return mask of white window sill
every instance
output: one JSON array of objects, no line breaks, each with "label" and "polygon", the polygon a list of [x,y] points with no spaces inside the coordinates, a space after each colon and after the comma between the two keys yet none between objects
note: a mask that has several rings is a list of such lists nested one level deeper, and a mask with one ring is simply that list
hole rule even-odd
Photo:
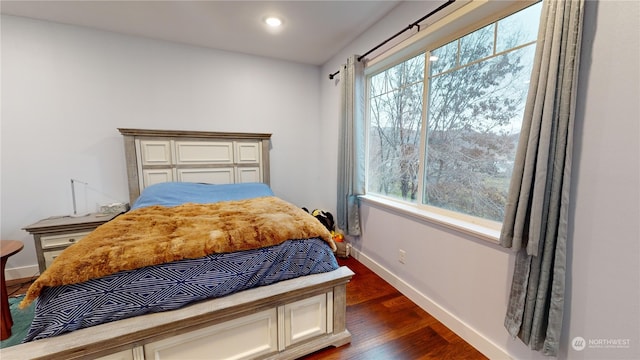
[{"label": "white window sill", "polygon": [[424,209],[412,204],[372,195],[363,195],[358,198],[368,204],[386,210],[394,212],[402,216],[409,217],[448,228],[469,235],[488,241],[494,244],[498,244],[500,235],[500,224],[497,223],[492,227],[472,222],[459,218]]}]

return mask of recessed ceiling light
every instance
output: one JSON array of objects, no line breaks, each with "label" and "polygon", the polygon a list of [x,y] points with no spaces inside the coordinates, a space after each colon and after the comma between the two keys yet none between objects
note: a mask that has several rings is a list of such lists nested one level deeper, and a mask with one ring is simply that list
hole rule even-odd
[{"label": "recessed ceiling light", "polygon": [[272,16],[270,16],[266,18],[264,20],[267,25],[271,27],[278,27],[282,25],[282,21],[280,18]]}]

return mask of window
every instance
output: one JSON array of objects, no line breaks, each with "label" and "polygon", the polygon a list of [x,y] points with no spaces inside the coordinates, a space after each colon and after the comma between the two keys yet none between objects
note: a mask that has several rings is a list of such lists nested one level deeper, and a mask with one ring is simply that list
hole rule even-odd
[{"label": "window", "polygon": [[440,46],[432,48],[399,63],[368,75],[368,136],[367,193],[383,196],[416,204],[450,211],[501,223],[525,105],[535,49],[535,42],[542,4],[538,3]]}]

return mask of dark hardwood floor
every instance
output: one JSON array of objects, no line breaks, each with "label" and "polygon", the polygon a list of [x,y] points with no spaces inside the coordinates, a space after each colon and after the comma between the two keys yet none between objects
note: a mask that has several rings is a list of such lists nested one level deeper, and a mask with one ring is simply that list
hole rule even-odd
[{"label": "dark hardwood floor", "polygon": [[352,335],[352,343],[338,348],[328,348],[304,357],[305,360],[320,359],[360,359],[364,360],[381,359],[405,360],[426,359],[488,359],[478,351],[370,270],[353,258],[345,259],[339,258],[339,264],[348,266],[355,274],[351,281],[347,285],[347,327]]},{"label": "dark hardwood floor", "polygon": [[[349,359],[376,360],[461,359],[470,360],[487,358],[442,324],[403,295],[377,275],[353,258],[339,258],[339,264],[348,266],[355,274],[351,281],[347,285],[347,327],[352,335],[352,343],[338,348],[330,347],[301,358],[307,360],[336,360]],[[7,280],[7,289],[9,296],[24,294],[33,279]]]},{"label": "dark hardwood floor", "polygon": [[37,276],[32,278],[20,279],[6,280],[7,291],[8,297],[12,297],[25,294],[31,284],[37,277]]}]

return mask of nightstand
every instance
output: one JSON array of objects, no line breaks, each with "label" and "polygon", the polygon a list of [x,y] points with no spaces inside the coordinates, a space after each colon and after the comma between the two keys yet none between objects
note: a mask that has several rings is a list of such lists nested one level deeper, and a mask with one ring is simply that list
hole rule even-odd
[{"label": "nightstand", "polygon": [[94,229],[119,215],[120,214],[108,214],[97,213],[79,217],[66,216],[46,218],[24,228],[28,232],[33,235],[34,239],[40,273],[42,273],[65,248],[80,240]]}]

